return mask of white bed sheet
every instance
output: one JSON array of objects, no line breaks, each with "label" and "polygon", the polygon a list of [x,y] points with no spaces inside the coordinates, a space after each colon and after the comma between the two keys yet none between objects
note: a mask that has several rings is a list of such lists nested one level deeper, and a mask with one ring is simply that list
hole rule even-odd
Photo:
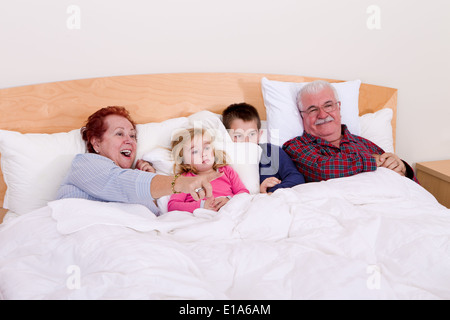
[{"label": "white bed sheet", "polygon": [[18,217],[20,216],[16,213],[11,211],[7,211],[3,219],[3,222],[5,222],[13,219]]},{"label": "white bed sheet", "polygon": [[234,197],[218,214],[201,208],[193,213],[171,212],[157,218],[143,206],[95,202],[78,199],[59,200],[31,213],[5,222],[0,228],[0,297],[7,299],[450,299],[450,211],[441,205],[418,184],[387,169],[380,168],[375,172],[277,190],[273,195],[241,195]]}]

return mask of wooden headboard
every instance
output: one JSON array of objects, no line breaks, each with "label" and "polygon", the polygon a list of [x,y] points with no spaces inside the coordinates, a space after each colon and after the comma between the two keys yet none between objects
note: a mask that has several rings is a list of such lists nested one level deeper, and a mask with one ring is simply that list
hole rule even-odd
[{"label": "wooden headboard", "polygon": [[[89,115],[104,106],[115,105],[125,106],[130,112],[132,117],[137,123],[158,122],[171,118],[186,116],[201,110],[207,110],[219,113],[230,104],[244,101],[253,105],[259,110],[262,120],[267,119],[261,91],[261,78],[266,77],[270,80],[293,82],[307,82],[322,78],[284,75],[225,73],[191,73],[189,74],[156,74],[109,77],[57,82],[2,89],[0,91],[0,129],[16,131],[24,133],[47,133],[66,132],[83,126]],[[359,101],[360,115],[391,107],[395,111],[392,123],[395,142],[397,90],[392,88],[361,84]],[[0,171],[0,202],[2,205],[6,188]],[[334,83],[341,80],[324,79]]]}]

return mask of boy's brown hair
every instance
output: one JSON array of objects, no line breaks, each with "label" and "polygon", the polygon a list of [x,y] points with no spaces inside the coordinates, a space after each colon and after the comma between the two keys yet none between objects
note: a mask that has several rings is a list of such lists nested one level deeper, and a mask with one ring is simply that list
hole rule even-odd
[{"label": "boy's brown hair", "polygon": [[251,121],[255,120],[257,122],[257,126],[258,130],[261,129],[261,121],[258,112],[255,107],[251,105],[244,102],[245,103],[241,103],[233,104],[227,107],[222,113],[223,121],[222,119],[224,125],[226,129],[230,129],[231,124],[233,120],[238,119],[245,121]]}]

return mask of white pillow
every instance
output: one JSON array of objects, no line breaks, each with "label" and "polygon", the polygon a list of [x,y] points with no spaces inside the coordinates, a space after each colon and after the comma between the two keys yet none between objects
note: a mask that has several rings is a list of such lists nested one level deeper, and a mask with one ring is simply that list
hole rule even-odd
[{"label": "white pillow", "polygon": [[[262,82],[262,90],[267,118],[269,141],[274,144],[281,146],[287,141],[303,134],[303,126],[301,117],[296,104],[298,92],[307,82],[301,83],[273,81],[263,77]],[[350,132],[360,136],[359,111],[358,106],[359,96],[360,80],[351,81],[338,83],[332,83],[338,94],[341,105],[341,113],[342,123],[347,125]]]},{"label": "white pillow", "polygon": [[380,147],[386,152],[394,152],[392,129],[392,125],[391,123],[393,115],[393,110],[389,108],[384,108],[374,113],[363,114],[360,118],[361,136],[371,141],[376,144]]},{"label": "white pillow", "polygon": [[260,187],[259,164],[262,152],[262,148],[257,144],[249,142],[243,142],[237,143],[231,142],[226,144],[225,149],[226,152],[230,161],[230,166],[236,171],[244,185],[249,190],[250,194],[256,194],[260,192]]},{"label": "white pillow", "polygon": [[0,130],[0,142],[1,164],[4,179],[7,185],[7,190],[3,207],[15,213],[22,215],[47,205],[48,201],[54,200],[59,186],[66,175],[76,154],[87,152],[85,144],[81,137],[80,130],[76,129],[67,133],[45,134],[22,134],[18,132]]},{"label": "white pillow", "polygon": [[159,123],[154,123],[140,124],[136,125],[138,142],[137,145],[137,151],[136,160],[142,159],[143,155],[147,153],[157,147],[170,148],[171,143],[172,133],[175,129],[188,128],[190,125],[188,118],[184,117],[169,119]]},{"label": "white pillow", "polygon": [[170,149],[161,147],[157,147],[143,155],[142,159],[146,161],[151,162],[157,174],[166,175],[174,175],[173,168],[174,163]]},{"label": "white pillow", "polygon": [[215,138],[215,143],[217,147],[219,147],[226,143],[233,142],[227,130],[223,124],[222,120],[222,116],[209,111],[200,111],[188,117],[191,127],[198,128],[203,128],[207,130],[212,130],[211,134],[214,134]]}]

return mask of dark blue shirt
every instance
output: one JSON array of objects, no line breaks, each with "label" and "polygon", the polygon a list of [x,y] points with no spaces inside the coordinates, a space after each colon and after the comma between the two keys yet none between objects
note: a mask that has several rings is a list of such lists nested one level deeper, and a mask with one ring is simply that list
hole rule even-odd
[{"label": "dark blue shirt", "polygon": [[260,144],[260,147],[263,149],[259,166],[260,174],[260,184],[266,179],[270,177],[275,177],[282,181],[281,183],[271,188],[268,188],[267,192],[273,192],[280,188],[289,188],[305,182],[304,176],[299,172],[292,160],[282,148],[278,146],[267,143],[268,144]]}]

